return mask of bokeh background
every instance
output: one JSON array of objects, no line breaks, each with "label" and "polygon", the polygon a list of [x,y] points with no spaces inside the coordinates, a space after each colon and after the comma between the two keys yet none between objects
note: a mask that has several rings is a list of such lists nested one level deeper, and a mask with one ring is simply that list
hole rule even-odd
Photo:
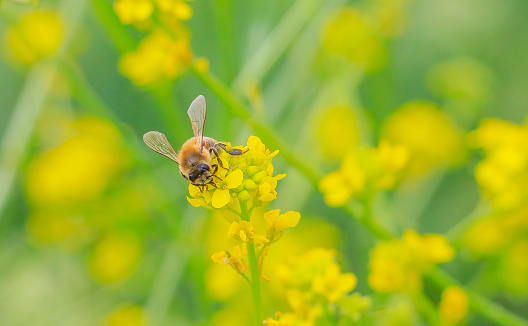
[{"label": "bokeh background", "polygon": [[[272,280],[264,284],[264,315],[289,310],[284,289],[273,272],[308,248],[334,248],[343,270],[357,275],[356,291],[371,298],[370,310],[359,323],[379,325],[409,325],[432,324],[402,291],[384,291],[369,283],[369,253],[378,240],[341,205],[361,206],[368,196],[376,221],[399,238],[405,229],[413,229],[422,234],[443,233],[456,250],[456,258],[440,267],[468,288],[524,318],[528,318],[528,125],[528,26],[526,1],[466,0],[300,0],[294,1],[178,0],[0,1],[0,32],[2,39],[0,83],[0,325],[249,325],[253,318],[249,287],[230,267],[212,263],[211,255],[229,245],[228,224],[217,212],[193,207],[187,202],[188,187],[174,163],[148,150],[140,136],[151,129],[164,132],[176,149],[193,134],[185,111],[192,100],[202,93],[209,103],[205,135],[242,145],[250,134],[260,136],[269,148],[276,149],[251,121],[266,123],[299,160],[321,175],[349,169],[346,156],[361,157],[365,147],[379,148],[382,140],[404,147],[406,155],[391,182],[369,184],[339,192],[336,185],[312,187],[314,181],[281,153],[274,159],[275,172],[288,175],[277,187],[278,197],[269,207],[301,212],[302,220],[269,251],[264,271]],[[472,309],[450,324],[497,325]],[[422,290],[436,308],[440,303],[442,289],[426,281]],[[397,166],[398,156],[387,158]],[[250,114],[240,114],[239,104]]]}]

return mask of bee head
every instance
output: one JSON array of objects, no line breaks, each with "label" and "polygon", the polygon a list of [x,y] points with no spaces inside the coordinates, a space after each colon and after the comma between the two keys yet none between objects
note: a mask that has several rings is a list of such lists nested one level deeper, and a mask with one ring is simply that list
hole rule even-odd
[{"label": "bee head", "polygon": [[210,166],[206,164],[200,164],[194,171],[189,174],[188,179],[191,183],[200,185],[202,184],[206,184],[210,182],[211,178]]}]

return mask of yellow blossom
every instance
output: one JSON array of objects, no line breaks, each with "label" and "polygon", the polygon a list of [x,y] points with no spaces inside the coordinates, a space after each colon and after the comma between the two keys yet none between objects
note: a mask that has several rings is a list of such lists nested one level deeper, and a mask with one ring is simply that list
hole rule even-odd
[{"label": "yellow blossom", "polygon": [[324,155],[331,159],[342,159],[346,153],[354,149],[359,143],[359,128],[356,115],[353,109],[347,106],[334,106],[325,110],[324,114],[318,120],[317,133],[317,137],[320,143],[321,150]]},{"label": "yellow blossom", "polygon": [[380,190],[390,189],[396,186],[401,177],[402,172],[406,166],[408,158],[408,153],[404,147],[397,145],[392,145],[385,141],[381,141],[378,148],[361,147],[356,149],[345,157],[339,170],[332,172],[324,177],[319,184],[319,188],[324,195],[325,201],[328,205],[336,207],[345,205],[352,198],[360,198],[370,197]]},{"label": "yellow blossom", "polygon": [[9,28],[7,32],[6,37],[8,48],[13,59],[24,64],[32,64],[41,59],[56,53],[58,50],[64,38],[64,27],[56,13],[48,11],[33,11],[24,15],[17,24]]},{"label": "yellow blossom", "polygon": [[459,323],[465,319],[468,312],[469,299],[465,291],[459,287],[455,286],[450,286],[445,289],[442,293],[441,300],[439,306],[439,312],[441,320],[447,325],[453,325]]},{"label": "yellow blossom", "polygon": [[235,246],[232,252],[226,251],[219,252],[213,254],[211,258],[215,263],[227,265],[231,266],[234,270],[243,275],[248,268],[249,268],[246,263],[247,257],[247,247],[245,243],[240,246]]},{"label": "yellow blossom", "polygon": [[147,318],[146,314],[143,309],[139,306],[135,305],[123,305],[116,310],[111,313],[106,322],[106,326],[147,326]]},{"label": "yellow blossom", "polygon": [[348,293],[353,290],[357,283],[357,279],[353,273],[341,273],[341,267],[336,263],[331,263],[326,268],[324,272],[314,277],[312,284],[313,291],[326,297],[328,301],[332,303],[336,302],[342,298]]},{"label": "yellow blossom", "polygon": [[267,234],[266,236],[270,243],[277,241],[282,235],[282,231],[288,228],[295,227],[298,223],[300,219],[300,213],[293,211],[289,211],[283,214],[280,214],[280,209],[276,209],[267,212],[263,215],[267,226]]},{"label": "yellow blossom", "polygon": [[248,242],[257,244],[264,243],[268,242],[268,239],[262,235],[256,233],[251,222],[243,221],[239,222],[233,221],[230,228],[228,232],[228,236],[240,240],[244,242]]},{"label": "yellow blossom", "polygon": [[327,52],[338,55],[367,70],[373,70],[381,68],[384,64],[386,59],[386,50],[380,37],[375,32],[374,28],[365,13],[356,9],[348,8],[338,12],[336,16],[326,23],[322,38],[322,43],[323,47]]},{"label": "yellow blossom", "polygon": [[119,66],[121,72],[139,86],[147,86],[157,82],[161,82],[174,79],[182,73],[192,62],[192,54],[189,43],[188,37],[181,37],[175,40],[168,35],[165,31],[155,30],[143,40],[135,51],[126,54],[120,59]]},{"label": "yellow blossom", "polygon": [[445,237],[435,234],[420,235],[416,232],[412,230],[406,230],[401,240],[382,241],[371,251],[370,256],[369,271],[368,281],[371,288],[378,292],[383,293],[414,292],[420,290],[422,285],[422,274],[431,268],[434,264],[448,262],[454,258],[455,252]]},{"label": "yellow blossom", "polygon": [[156,0],[157,5],[160,10],[163,14],[170,15],[170,17],[174,17],[178,20],[183,21],[190,19],[192,16],[193,12],[191,8],[185,1],[181,0]]},{"label": "yellow blossom", "polygon": [[391,143],[404,146],[408,149],[410,157],[409,158],[408,173],[412,175],[421,174],[435,168],[447,165],[453,166],[462,162],[465,157],[465,152],[462,143],[462,136],[460,131],[457,126],[432,103],[418,101],[405,104],[392,114],[386,121],[382,131],[382,137]]},{"label": "yellow blossom", "polygon": [[31,162],[27,173],[26,190],[31,201],[39,205],[73,204],[79,202],[91,200],[99,196],[111,180],[126,168],[128,164],[128,154],[124,148],[118,132],[115,127],[108,122],[97,118],[86,118],[76,121],[72,126],[73,136],[60,145],[47,152],[41,154]]},{"label": "yellow blossom", "polygon": [[101,282],[106,283],[114,283],[123,280],[133,273],[141,258],[143,249],[141,241],[137,236],[130,234],[113,234],[105,237],[98,242],[92,252],[89,258],[90,269],[94,277]]},{"label": "yellow blossom", "polygon": [[151,0],[116,0],[114,3],[114,9],[121,22],[125,24],[137,23],[141,23],[150,18],[154,10],[154,6]]}]

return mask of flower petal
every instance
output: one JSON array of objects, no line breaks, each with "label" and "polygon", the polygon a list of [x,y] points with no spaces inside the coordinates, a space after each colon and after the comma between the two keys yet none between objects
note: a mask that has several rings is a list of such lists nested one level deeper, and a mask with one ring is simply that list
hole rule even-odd
[{"label": "flower petal", "polygon": [[242,183],[243,179],[243,172],[240,170],[236,170],[232,172],[225,178],[224,182],[226,183],[228,189],[232,189],[237,187]]},{"label": "flower petal", "polygon": [[227,189],[216,189],[212,197],[212,206],[215,208],[219,208],[223,207],[227,204],[229,203],[231,196],[230,198],[229,190]]}]

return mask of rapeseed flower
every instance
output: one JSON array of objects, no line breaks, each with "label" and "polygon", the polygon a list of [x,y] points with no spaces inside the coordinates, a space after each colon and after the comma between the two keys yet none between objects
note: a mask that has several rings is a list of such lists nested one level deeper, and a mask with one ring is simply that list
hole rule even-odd
[{"label": "rapeseed flower", "polygon": [[445,289],[442,293],[441,300],[439,306],[439,311],[440,317],[444,325],[453,325],[461,323],[466,317],[468,312],[469,303],[469,299],[467,294],[462,288],[455,286],[450,286]]},{"label": "rapeseed flower", "polygon": [[279,274],[286,289],[287,299],[292,312],[285,312],[281,314],[276,314],[275,318],[268,318],[266,322],[279,325],[316,325],[319,321],[336,318],[336,311],[340,310],[342,315],[347,315],[357,321],[362,312],[370,307],[370,300],[356,294],[347,296],[355,287],[357,283],[357,279],[353,273],[341,273],[341,267],[335,261],[335,251],[330,249],[315,248],[307,251],[303,254],[294,258],[287,264],[279,267]]},{"label": "rapeseed flower", "polygon": [[386,58],[386,50],[382,40],[376,32],[375,28],[366,13],[357,9],[351,8],[347,8],[339,11],[336,15],[326,22],[323,32],[322,39],[322,46],[328,53],[333,54],[350,62],[368,71],[379,69],[385,64]]},{"label": "rapeseed flower", "polygon": [[410,293],[420,290],[422,286],[422,274],[430,269],[436,264],[451,261],[454,257],[455,253],[454,249],[450,246],[446,238],[441,235],[435,234],[420,235],[415,231],[406,229],[401,240],[382,241],[371,251],[369,267],[370,271],[368,281],[371,288],[380,293],[397,293],[401,292]]},{"label": "rapeseed flower", "polygon": [[493,209],[497,211],[513,210],[525,204],[528,199],[528,124],[518,125],[496,119],[483,120],[478,128],[469,135],[469,140],[472,146],[483,149],[485,157],[475,168],[475,176],[484,198],[490,201]]},{"label": "rapeseed flower", "polygon": [[348,106],[342,106],[334,106],[326,109],[322,115],[318,120],[317,131],[317,135],[323,155],[331,159],[342,159],[346,154],[354,149],[360,143],[360,138],[359,127],[356,114],[354,110]]},{"label": "rapeseed flower", "polygon": [[147,317],[145,312],[140,306],[132,304],[128,304],[120,307],[114,311],[110,314],[106,321],[106,326],[147,326]]},{"label": "rapeseed flower", "polygon": [[153,2],[150,0],[116,0],[114,3],[114,9],[121,22],[124,24],[142,23],[149,19],[153,13],[155,8]]},{"label": "rapeseed flower", "polygon": [[405,147],[397,145],[392,145],[385,141],[382,141],[377,148],[361,147],[356,149],[347,155],[342,162],[339,170],[330,173],[323,178],[319,184],[319,188],[323,194],[326,203],[330,206],[336,207],[345,205],[351,198],[364,199],[371,198],[377,191],[392,189],[398,184],[408,160],[408,154]]},{"label": "rapeseed flower", "polygon": [[462,141],[462,134],[458,127],[434,104],[422,101],[418,101],[405,104],[392,114],[386,121],[382,131],[382,138],[393,144],[403,146],[407,148],[409,152],[409,164],[406,172],[411,175],[416,175],[425,173],[439,167],[446,166],[454,166],[463,162],[465,158],[465,150]]},{"label": "rapeseed flower", "polygon": [[119,65],[120,71],[134,82],[137,86],[148,86],[160,82],[172,80],[178,76],[191,65],[193,55],[191,51],[188,36],[183,36],[175,39],[160,29],[156,29],[144,39],[141,42],[135,51],[124,54],[120,60]]},{"label": "rapeseed flower", "polygon": [[51,11],[33,11],[24,15],[17,24],[12,26],[7,30],[6,39],[8,50],[12,59],[23,64],[30,65],[44,58],[57,53],[64,38],[64,26],[57,14]]}]

